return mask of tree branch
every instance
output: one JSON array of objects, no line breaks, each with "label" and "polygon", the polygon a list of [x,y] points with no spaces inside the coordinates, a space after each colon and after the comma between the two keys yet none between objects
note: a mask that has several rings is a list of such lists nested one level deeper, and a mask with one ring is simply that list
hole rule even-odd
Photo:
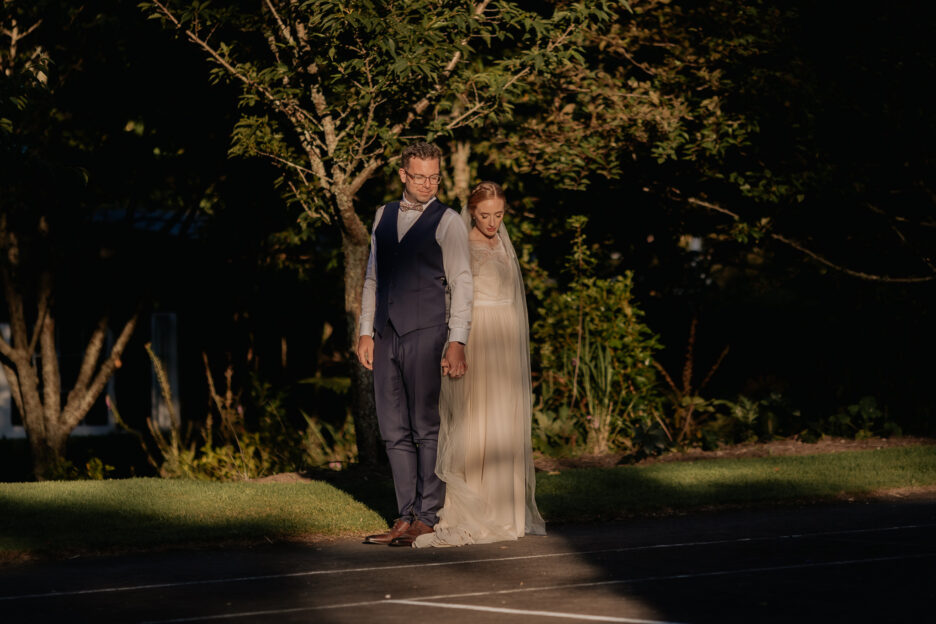
[{"label": "tree branch", "polygon": [[690,204],[696,205],[730,216],[734,221],[739,221],[741,216],[731,211],[721,207],[716,204],[695,198],[691,197],[686,200]]},{"label": "tree branch", "polygon": [[[384,162],[382,158],[374,155],[359,173],[354,177],[349,185],[349,190],[351,194],[356,193],[363,185]],[[382,150],[376,152],[379,154]]]},{"label": "tree branch", "polygon": [[[447,80],[461,59],[462,55],[461,50],[456,50],[452,57],[446,65],[441,74],[440,78],[436,83],[432,89],[413,105],[413,108],[407,116],[405,120],[393,126],[390,131],[390,136],[396,136],[406,128],[414,120],[426,110],[431,103],[431,99],[441,91],[444,81]],[[475,7],[472,14],[476,17],[480,17],[483,13],[490,1],[491,0],[483,0]],[[467,38],[462,40],[461,45],[463,46],[467,44]]]},{"label": "tree branch", "polygon": [[235,67],[204,39],[200,38],[195,31],[185,28],[183,24],[161,0],[153,0],[153,4],[158,7],[159,11],[174,25],[176,29],[182,31],[188,39],[202,49],[217,63],[231,75],[259,93],[272,105],[274,109],[285,113],[290,116],[305,117],[314,123],[318,123],[298,103],[290,98],[279,98],[264,85],[250,78]]},{"label": "tree branch", "polygon": [[285,166],[296,170],[300,172],[307,173],[313,175],[318,175],[316,172],[301,165],[272,153],[256,149],[251,150],[257,155],[265,157]]},{"label": "tree branch", "polygon": [[26,350],[29,344],[23,301],[21,293],[16,290],[13,283],[13,277],[5,264],[2,268],[2,276],[10,320],[13,347],[31,356],[31,352],[27,353]]},{"label": "tree branch", "polygon": [[107,316],[100,319],[86,346],[79,373],[72,390],[69,394],[69,402],[71,402],[71,393],[83,393],[86,389],[92,377],[105,342],[108,322]]},{"label": "tree branch", "polygon": [[[853,277],[869,281],[888,283],[922,283],[936,280],[936,275],[923,276],[897,277],[868,273],[851,269],[835,263],[820,255],[808,249],[801,244],[782,235],[772,232],[767,232],[768,236],[793,248],[825,266]],[[715,204],[695,198],[688,198],[686,202],[696,205],[730,216],[735,221],[742,220],[738,214]]]},{"label": "tree branch", "polygon": [[[53,424],[58,417],[60,409],[61,393],[61,380],[58,356],[55,339],[55,325],[53,316],[46,312],[41,320],[37,322],[36,333],[40,334],[41,367],[43,387],[43,413],[49,430],[55,428]],[[48,299],[51,288],[51,276],[44,271],[39,281],[43,299]]]},{"label": "tree branch", "polygon": [[301,193],[294,183],[290,180],[288,184],[294,196],[306,213],[313,218],[318,218],[322,216],[313,211],[303,197]]},{"label": "tree branch", "polygon": [[936,265],[926,253],[920,250],[914,245],[897,225],[897,222],[908,222],[908,219],[901,217],[892,215],[868,202],[867,206],[872,212],[886,218],[891,229],[904,245],[911,249],[914,253],[918,255],[923,262],[930,270],[936,273]]},{"label": "tree branch", "polygon": [[928,276],[894,277],[883,275],[871,274],[850,269],[834,263],[814,252],[813,252],[796,242],[774,233],[769,233],[770,237],[786,244],[826,266],[854,277],[870,281],[900,283],[918,283],[936,280],[936,275]]},{"label": "tree branch", "polygon": [[135,328],[139,315],[138,310],[126,323],[112,349],[108,358],[101,366],[91,385],[78,401],[73,404],[71,392],[63,416],[67,427],[73,429],[89,411],[94,404],[117,367],[117,363],[125,348]]},{"label": "tree branch", "polygon": [[[6,362],[2,362],[2,368],[6,377],[14,403],[21,414],[25,413],[22,396],[20,388],[18,374],[15,368],[10,366]],[[2,345],[6,343],[0,337],[0,351],[2,351]]]},{"label": "tree branch", "polygon": [[[27,349],[28,353],[33,353],[36,347],[37,342],[39,338],[41,328],[49,311],[51,296],[51,287],[47,287],[41,286],[40,298],[38,306],[38,311],[36,323]],[[44,279],[49,274],[43,273]]]},{"label": "tree branch", "polygon": [[279,27],[282,36],[289,44],[295,46],[296,44],[288,28],[283,21],[271,0],[265,0],[265,3],[268,9],[273,16]]}]

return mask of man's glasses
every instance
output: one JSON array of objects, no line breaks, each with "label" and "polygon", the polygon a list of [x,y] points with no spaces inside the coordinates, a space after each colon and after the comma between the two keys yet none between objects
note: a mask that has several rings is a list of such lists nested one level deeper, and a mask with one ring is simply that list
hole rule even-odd
[{"label": "man's glasses", "polygon": [[412,174],[405,170],[404,171],[405,175],[418,185],[423,185],[427,182],[434,186],[439,184],[441,180],[441,175],[437,174],[429,176],[418,174]]}]

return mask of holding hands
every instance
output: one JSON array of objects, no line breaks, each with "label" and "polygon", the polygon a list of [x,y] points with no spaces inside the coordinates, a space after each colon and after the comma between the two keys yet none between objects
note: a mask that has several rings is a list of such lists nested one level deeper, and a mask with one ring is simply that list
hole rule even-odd
[{"label": "holding hands", "polygon": [[[457,342],[450,342],[441,362],[442,374],[454,379],[462,378],[467,371],[464,344]],[[367,370],[373,370],[374,348],[374,338],[363,334],[359,339],[356,352],[359,361]]]},{"label": "holding hands", "polygon": [[449,342],[446,352],[441,362],[442,374],[448,376],[453,379],[461,378],[467,372],[467,365],[465,355],[464,345],[459,342]]}]

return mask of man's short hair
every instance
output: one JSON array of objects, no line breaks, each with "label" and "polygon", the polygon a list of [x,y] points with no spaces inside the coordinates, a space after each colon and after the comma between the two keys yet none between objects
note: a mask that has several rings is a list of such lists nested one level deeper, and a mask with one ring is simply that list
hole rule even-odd
[{"label": "man's short hair", "polygon": [[422,160],[431,160],[435,159],[441,162],[442,152],[435,144],[424,142],[419,142],[407,146],[402,152],[401,163],[402,168],[407,169],[411,159],[416,158]]}]

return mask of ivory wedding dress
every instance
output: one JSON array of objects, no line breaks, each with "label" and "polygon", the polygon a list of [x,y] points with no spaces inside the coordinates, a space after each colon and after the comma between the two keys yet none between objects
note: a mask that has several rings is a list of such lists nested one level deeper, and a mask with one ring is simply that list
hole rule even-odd
[{"label": "ivory wedding dress", "polygon": [[523,285],[516,253],[502,224],[493,247],[485,242],[470,241],[471,266],[474,289],[471,329],[466,348],[468,371],[460,380],[443,377],[440,402],[441,424],[436,472],[446,484],[446,496],[435,531],[417,538],[414,547],[463,545],[516,539],[526,534],[545,535],[545,524],[537,509],[534,497],[535,483],[531,444],[531,390],[528,323]]}]

